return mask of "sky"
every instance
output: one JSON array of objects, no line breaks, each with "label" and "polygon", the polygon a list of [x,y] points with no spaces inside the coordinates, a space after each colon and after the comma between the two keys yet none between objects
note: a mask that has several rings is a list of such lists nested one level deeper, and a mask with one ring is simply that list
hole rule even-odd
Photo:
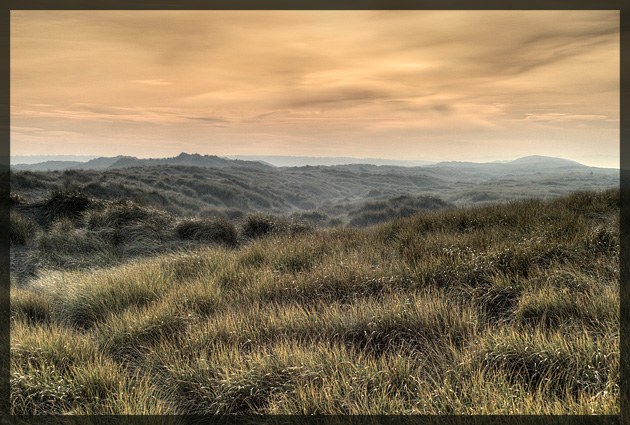
[{"label": "sky", "polygon": [[619,167],[620,28],[618,11],[11,11],[11,155],[79,155],[157,157],[175,156],[182,152],[215,155],[280,155],[373,158],[437,161],[488,161],[540,155],[561,157],[600,167]]}]

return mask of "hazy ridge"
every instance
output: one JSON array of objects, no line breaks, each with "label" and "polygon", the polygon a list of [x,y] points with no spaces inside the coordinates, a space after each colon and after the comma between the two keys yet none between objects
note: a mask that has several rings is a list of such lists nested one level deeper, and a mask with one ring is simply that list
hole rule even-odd
[{"label": "hazy ridge", "polygon": [[282,167],[329,166],[346,166],[350,165],[369,166],[419,167],[448,167],[504,170],[506,165],[513,169],[520,166],[526,168],[527,166],[541,168],[571,167],[586,166],[575,161],[559,158],[534,155],[511,160],[484,162],[450,161],[435,162],[418,160],[392,160],[376,158],[328,157],[286,156],[238,155],[222,157],[211,155],[189,154],[183,152],[176,157],[160,158],[139,158],[121,155],[114,157],[73,156],[69,155],[13,156],[11,160],[13,170],[50,171],[70,169],[91,169],[122,168],[134,166],[153,165],[182,165],[223,168],[228,167],[251,167],[255,168]]},{"label": "hazy ridge", "polygon": [[151,205],[158,206],[178,215],[198,215],[209,209],[237,208],[246,211],[262,211],[280,214],[288,214],[316,210],[347,221],[348,210],[363,202],[382,201],[402,196],[424,196],[435,197],[455,206],[476,205],[535,197],[544,199],[568,194],[576,190],[597,190],[619,186],[619,170],[590,167],[571,161],[553,158],[529,157],[507,163],[442,163],[419,167],[405,167],[384,165],[354,164],[331,166],[273,167],[259,162],[230,160],[212,156],[182,154],[173,158],[146,160],[128,157],[98,158],[84,164],[90,164],[96,169],[71,169],[63,171],[21,171],[14,169],[11,175],[11,189],[34,201],[41,199],[55,187],[72,184],[89,195],[105,199],[115,199],[122,196],[141,199]]}]

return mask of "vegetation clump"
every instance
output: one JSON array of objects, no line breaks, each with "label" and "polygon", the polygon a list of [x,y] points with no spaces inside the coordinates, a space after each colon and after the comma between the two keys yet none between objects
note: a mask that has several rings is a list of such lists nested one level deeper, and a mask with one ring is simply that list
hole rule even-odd
[{"label": "vegetation clump", "polygon": [[233,246],[237,244],[237,233],[235,225],[226,219],[218,218],[211,218],[201,219],[189,219],[183,220],[175,226],[175,231],[179,238],[186,240],[223,243],[229,246]]},{"label": "vegetation clump", "polygon": [[296,235],[311,232],[314,227],[306,221],[294,218],[289,218],[261,213],[254,213],[247,216],[242,226],[242,230],[244,235],[249,238],[255,239],[266,235],[273,234],[277,235],[284,234]]},{"label": "vegetation clump", "polygon": [[10,211],[10,242],[23,245],[32,240],[36,232],[37,226],[33,220],[15,211]]},{"label": "vegetation clump", "polygon": [[126,199],[121,199],[111,203],[104,208],[96,210],[90,211],[86,218],[86,224],[89,229],[108,228],[118,228],[130,224],[144,222],[159,222],[166,223],[171,219],[167,213],[153,207],[146,207],[136,202]]},{"label": "vegetation clump", "polygon": [[352,209],[348,212],[349,222],[350,226],[364,227],[389,221],[400,218],[406,218],[423,211],[434,211],[447,208],[453,208],[453,206],[437,197],[427,196],[420,196],[416,197],[408,196],[400,196],[382,201],[370,201]]},{"label": "vegetation clump", "polygon": [[171,230],[174,219],[170,214],[154,207],[147,207],[130,200],[123,199],[107,204],[104,208],[91,210],[84,217],[87,229],[115,246],[135,245],[142,244],[148,247],[152,244],[156,247],[160,245],[168,239],[168,235]]},{"label": "vegetation clump", "polygon": [[73,189],[54,189],[50,194],[43,204],[47,216],[51,221],[62,218],[77,219],[87,210],[93,205],[94,201],[87,195],[80,191]]},{"label": "vegetation clump", "polygon": [[255,238],[263,236],[279,230],[283,227],[284,223],[280,223],[277,217],[267,214],[262,214],[251,214],[247,216],[243,225],[243,234],[250,238]]}]

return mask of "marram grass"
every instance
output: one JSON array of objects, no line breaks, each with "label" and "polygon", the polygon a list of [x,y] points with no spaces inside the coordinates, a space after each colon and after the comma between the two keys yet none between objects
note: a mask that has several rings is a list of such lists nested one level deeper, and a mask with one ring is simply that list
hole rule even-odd
[{"label": "marram grass", "polygon": [[[223,246],[203,247],[131,261],[119,266],[51,274],[11,290],[11,412],[18,414],[613,414],[619,414],[619,191],[612,191],[579,193],[552,201],[531,200],[460,210],[430,212],[364,229],[322,229],[306,233],[266,233],[238,248]],[[81,237],[68,221],[60,232]],[[99,240],[80,246],[98,253]],[[64,261],[72,260],[72,249],[63,250]]]}]

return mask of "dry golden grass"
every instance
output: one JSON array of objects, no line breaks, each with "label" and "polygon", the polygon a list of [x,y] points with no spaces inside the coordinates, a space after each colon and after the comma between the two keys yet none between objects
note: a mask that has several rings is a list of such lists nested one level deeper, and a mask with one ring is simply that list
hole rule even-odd
[{"label": "dry golden grass", "polygon": [[340,228],[293,235],[271,233],[240,248],[204,247],[93,271],[63,272],[12,290],[11,369],[12,408],[14,413],[78,413],[213,414],[217,413],[304,414],[619,414],[619,190],[595,193],[579,193],[552,201],[525,201],[473,209],[425,213],[363,230]]}]

